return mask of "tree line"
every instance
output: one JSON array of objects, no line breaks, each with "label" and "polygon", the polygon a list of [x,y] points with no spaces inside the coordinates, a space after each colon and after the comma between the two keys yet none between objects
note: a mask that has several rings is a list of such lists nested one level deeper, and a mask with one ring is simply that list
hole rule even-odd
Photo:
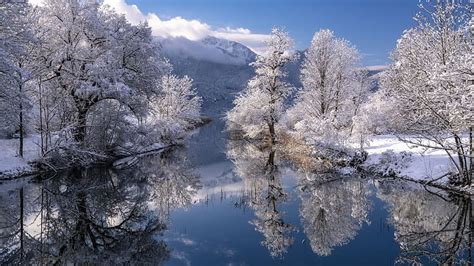
[{"label": "tree line", "polygon": [[[381,76],[380,88],[373,94],[368,72],[361,67],[359,51],[349,42],[335,36],[334,32],[324,29],[314,34],[310,47],[305,51],[300,77],[303,87],[297,90],[285,81],[286,75],[285,66],[294,59],[293,42],[288,33],[280,29],[274,29],[267,44],[268,53],[258,56],[254,65],[256,74],[249,82],[246,88],[234,101],[234,108],[227,113],[227,129],[242,133],[245,138],[269,140],[270,145],[281,144],[290,138],[294,142],[312,146],[312,154],[323,159],[335,160],[363,149],[371,135],[389,133],[408,143],[427,148],[431,148],[445,151],[449,157],[453,168],[449,174],[452,182],[456,184],[468,185],[472,183],[474,104],[474,22],[471,5],[465,1],[438,1],[419,5],[420,10],[415,18],[418,25],[404,32],[391,56],[392,62]],[[293,104],[287,104],[290,98]]]},{"label": "tree line", "polygon": [[0,5],[0,80],[2,88],[0,92],[0,134],[4,137],[13,136],[19,139],[18,155],[23,157],[25,135],[39,135],[38,145],[43,156],[73,154],[80,158],[79,154],[111,155],[135,152],[154,143],[170,144],[180,140],[187,131],[199,122],[201,101],[192,86],[192,80],[187,77],[178,77],[172,74],[172,66],[160,53],[160,44],[151,36],[151,30],[146,23],[131,25],[125,17],[114,12],[110,7],[101,5],[97,1],[66,0],[48,0],[40,7],[32,7],[25,1],[3,1]]}]

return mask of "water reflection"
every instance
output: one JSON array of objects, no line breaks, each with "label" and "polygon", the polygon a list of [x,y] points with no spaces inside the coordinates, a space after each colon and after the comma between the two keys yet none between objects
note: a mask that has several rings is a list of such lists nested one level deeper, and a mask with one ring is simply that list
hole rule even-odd
[{"label": "water reflection", "polygon": [[169,250],[166,245],[158,236],[165,230],[167,217],[172,209],[185,207],[191,203],[192,194],[196,192],[198,187],[198,179],[186,165],[183,153],[176,152],[147,158],[129,168],[118,171],[105,168],[75,169],[44,181],[39,184],[26,184],[2,193],[1,203],[1,247],[9,247],[0,254],[2,264],[66,264],[70,263],[89,264],[145,264],[161,264],[169,258]]},{"label": "water reflection", "polygon": [[155,216],[150,213],[145,202],[148,194],[140,179],[130,178],[131,179],[119,178],[106,169],[77,169],[64,174],[59,178],[54,178],[46,181],[29,194],[30,199],[26,200],[22,192],[24,188],[20,188],[20,204],[13,207],[18,213],[12,212],[10,217],[19,217],[18,223],[20,227],[19,237],[13,236],[10,240],[9,247],[19,246],[19,250],[13,250],[3,255],[3,263],[21,263],[56,264],[79,263],[89,264],[100,261],[106,264],[126,263],[132,261],[144,263],[161,258],[166,259],[169,253],[164,243],[153,239],[154,233],[159,232],[165,228],[164,224]]},{"label": "water reflection", "polygon": [[405,184],[395,183],[381,183],[377,193],[379,198],[386,202],[390,211],[390,222],[394,227],[396,241],[400,244],[401,251],[399,262],[403,263],[418,264],[428,261],[438,264],[447,265],[459,264],[472,265],[472,250],[474,222],[472,200],[468,197],[437,191],[433,191],[410,187]]},{"label": "water reflection", "polygon": [[[330,256],[335,248],[350,244],[355,239],[362,227],[371,225],[369,217],[372,206],[371,194],[374,189],[378,197],[385,202],[389,213],[387,221],[393,227],[395,239],[398,243],[401,251],[398,257],[398,262],[412,264],[432,262],[439,264],[465,264],[472,265],[472,249],[474,218],[472,214],[472,200],[468,197],[426,190],[418,186],[410,185],[403,182],[378,182],[375,188],[372,179],[362,178],[356,173],[343,174],[337,169],[324,166],[307,156],[304,149],[299,149],[298,153],[288,153],[278,147],[269,147],[262,144],[233,140],[228,143],[227,157],[232,160],[236,174],[243,178],[247,205],[253,209],[257,219],[250,222],[264,236],[262,243],[273,257],[283,257],[294,241],[294,232],[298,230],[298,224],[291,225],[284,221],[280,207],[295,191],[300,201],[299,205],[300,227],[309,242],[312,251],[319,256]],[[297,180],[297,189],[286,191],[282,188],[281,172],[287,171],[291,167]]]},{"label": "water reflection", "polygon": [[150,194],[149,196],[150,206],[159,218],[164,221],[168,221],[171,211],[178,208],[185,208],[189,206],[193,203],[193,198],[201,187],[199,177],[193,169],[186,156],[186,149],[182,148],[169,150],[163,153],[146,158],[142,158],[132,167],[126,170],[129,176],[135,175],[138,179],[140,177],[146,179],[146,184]]},{"label": "water reflection", "polygon": [[[117,163],[115,168],[75,169],[54,177],[39,180],[6,182],[0,186],[0,264],[129,264],[156,265],[176,262],[177,257],[186,255],[186,261],[220,265],[233,262],[244,264],[270,264],[277,260],[283,264],[355,264],[362,263],[361,257],[374,264],[392,263],[397,258],[401,264],[472,264],[473,218],[471,198],[438,191],[432,191],[402,182],[375,181],[361,178],[355,174],[345,175],[333,168],[319,165],[317,161],[305,157],[306,150],[290,154],[280,147],[235,140],[227,143],[226,156],[230,161],[216,163],[206,168],[194,169],[188,159],[187,149],[177,149],[157,155],[150,155]],[[382,219],[390,225],[385,236],[379,231]],[[374,247],[385,243],[379,254],[375,254]],[[220,200],[213,202],[208,199],[218,194]],[[187,240],[181,245],[177,244],[177,238]],[[213,260],[199,260],[204,257],[213,257]],[[216,249],[230,252],[215,253]],[[173,228],[173,224],[180,224],[179,228]],[[210,217],[201,217],[203,212]]]},{"label": "water reflection", "polygon": [[357,234],[361,227],[364,223],[369,224],[368,215],[370,204],[368,198],[369,192],[368,183],[364,180],[348,177],[342,178],[339,173],[330,172],[325,173],[313,174],[312,178],[300,178],[300,184],[301,188],[299,193],[301,199],[300,214],[302,226],[305,233],[310,242],[313,252],[321,256],[326,256],[330,255],[334,247],[341,246],[349,243]]},{"label": "water reflection", "polygon": [[227,154],[230,160],[232,160],[235,166],[235,172],[244,180],[245,192],[245,201],[254,212],[257,218],[249,222],[254,225],[256,230],[262,234],[264,239],[261,243],[268,249],[272,257],[282,257],[293,243],[293,239],[290,233],[294,227],[285,222],[282,217],[282,212],[277,208],[281,203],[287,200],[287,194],[283,189],[280,177],[278,153],[274,147],[258,147],[257,145],[243,141],[231,141],[228,146]]}]

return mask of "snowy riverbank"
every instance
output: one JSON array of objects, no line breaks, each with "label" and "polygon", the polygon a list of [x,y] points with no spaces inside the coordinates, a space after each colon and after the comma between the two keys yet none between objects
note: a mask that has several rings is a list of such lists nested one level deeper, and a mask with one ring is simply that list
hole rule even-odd
[{"label": "snowy riverbank", "polygon": [[37,136],[33,136],[24,139],[24,155],[22,159],[18,154],[19,139],[0,139],[0,179],[7,179],[32,174],[36,172],[36,168],[32,164],[40,158],[40,149],[38,144],[39,140]]},{"label": "snowy riverbank", "polygon": [[[450,172],[454,171],[453,166],[447,154],[443,151],[424,148],[403,142],[393,135],[381,135],[372,137],[369,146],[365,148],[368,153],[368,158],[364,165],[366,167],[377,167],[379,172],[387,171],[386,169],[394,170],[398,176],[415,181],[424,182],[436,181],[436,184],[447,185],[447,177],[437,180],[440,177]],[[33,136],[25,139],[24,159],[18,156],[18,151],[19,139],[0,139],[0,148],[2,152],[0,154],[0,180],[10,179],[35,174],[37,170],[34,165],[40,157],[40,153],[37,136]],[[160,144],[155,144],[137,153],[138,154],[166,149],[166,145]],[[466,188],[455,188],[466,192],[474,193],[474,186]],[[137,157],[132,156],[116,161],[116,164],[120,164],[125,160]]]},{"label": "snowy riverbank", "polygon": [[389,170],[395,171],[397,175],[406,180],[411,180],[422,183],[430,183],[443,186],[447,186],[447,188],[453,189],[474,194],[474,186],[464,187],[453,187],[448,185],[448,173],[455,172],[455,168],[450,160],[448,155],[445,151],[426,148],[407,143],[402,141],[393,135],[381,135],[370,138],[370,145],[365,149],[368,153],[368,158],[364,165],[366,167],[378,167],[378,170],[382,172]]},{"label": "snowy riverbank", "polygon": [[404,152],[407,154],[406,158],[402,161],[398,160],[398,165],[394,166],[399,170],[401,175],[405,175],[418,180],[431,180],[451,171],[453,171],[451,163],[448,156],[445,151],[441,150],[428,149],[403,142],[393,135],[381,135],[372,137],[370,142],[370,146],[366,148],[369,156],[366,164],[375,164],[379,163],[381,158],[391,150],[395,154],[399,155]]},{"label": "snowy riverbank", "polygon": [[[0,154],[0,180],[12,179],[37,174],[41,171],[37,167],[38,163],[41,159],[41,153],[39,144],[39,136],[32,136],[24,139],[24,154],[22,159],[18,154],[19,139],[0,139],[0,150],[2,151]],[[148,153],[161,151],[168,147],[172,146],[174,145],[165,145],[161,143],[155,143],[147,147],[142,147],[134,149],[132,153],[128,154],[124,154],[123,158],[115,158],[120,159],[128,158]],[[115,159],[112,156],[111,159]]]},{"label": "snowy riverbank", "polygon": [[[38,174],[37,162],[41,160],[40,138],[37,134],[24,139],[24,155],[22,159],[18,154],[19,139],[0,139],[0,180],[12,179],[26,176]],[[131,142],[129,148],[123,151],[117,151],[118,155],[109,158],[114,161],[113,165],[123,167],[135,161],[140,157],[152,153],[160,152],[168,148],[179,145],[198,130],[212,121],[210,118],[202,117],[201,122],[197,123],[187,132],[189,136],[185,138],[176,140],[167,144],[159,142],[144,147],[142,146],[133,147]]]}]

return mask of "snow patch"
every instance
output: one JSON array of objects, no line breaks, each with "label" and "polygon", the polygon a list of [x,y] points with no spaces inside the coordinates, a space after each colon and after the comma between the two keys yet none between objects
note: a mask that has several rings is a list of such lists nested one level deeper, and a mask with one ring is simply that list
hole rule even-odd
[{"label": "snow patch", "polygon": [[24,175],[29,173],[33,173],[35,170],[31,163],[33,163],[40,158],[39,136],[32,136],[24,139],[24,155],[22,159],[18,154],[19,139],[0,139],[0,179],[7,179],[7,178],[19,175]]},{"label": "snow patch", "polygon": [[447,154],[443,150],[428,149],[405,143],[392,135],[381,135],[372,137],[370,145],[366,150],[368,153],[368,158],[365,164],[368,165],[376,165],[388,160],[391,154],[395,154],[399,156],[406,154],[405,158],[410,157],[409,160],[398,161],[396,165],[392,165],[394,171],[398,174],[403,175],[418,180],[428,180],[436,178],[453,170],[453,167]]}]

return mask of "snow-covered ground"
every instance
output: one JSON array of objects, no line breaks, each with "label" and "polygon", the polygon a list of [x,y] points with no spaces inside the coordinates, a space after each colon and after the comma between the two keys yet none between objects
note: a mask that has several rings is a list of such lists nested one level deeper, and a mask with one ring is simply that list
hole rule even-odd
[{"label": "snow-covered ground", "polygon": [[446,173],[453,171],[453,166],[446,152],[442,150],[426,149],[421,147],[406,143],[400,140],[396,136],[390,135],[382,135],[371,137],[370,146],[366,148],[369,156],[366,165],[372,165],[379,164],[382,158],[387,158],[387,152],[384,157],[383,153],[392,150],[394,155],[398,156],[404,152],[408,154],[403,161],[398,160],[398,165],[395,166],[401,175],[419,180],[423,179],[428,180],[437,178]]},{"label": "snow-covered ground", "polygon": [[37,135],[31,137],[25,138],[24,143],[24,157],[22,158],[18,156],[19,139],[0,139],[0,179],[5,179],[10,177],[29,173],[34,170],[29,163],[37,160],[40,156],[40,149],[37,143],[39,142]]}]

